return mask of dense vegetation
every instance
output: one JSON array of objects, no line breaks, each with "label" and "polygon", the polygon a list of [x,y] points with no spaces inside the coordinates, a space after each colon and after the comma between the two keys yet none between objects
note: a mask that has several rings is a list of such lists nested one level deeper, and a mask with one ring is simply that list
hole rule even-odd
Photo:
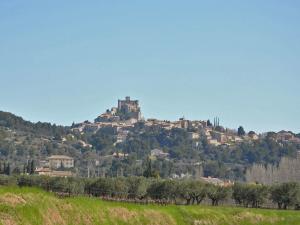
[{"label": "dense vegetation", "polygon": [[38,122],[36,123],[32,123],[28,121],[23,120],[23,118],[16,116],[13,114],[6,112],[4,112],[0,111],[0,126],[21,131],[39,135],[42,136],[47,136],[60,137],[67,134],[70,128],[61,126],[57,126],[54,124]]},{"label": "dense vegetation", "polygon": [[245,207],[257,208],[271,206],[271,201],[280,209],[300,209],[300,187],[298,183],[286,183],[269,186],[258,184],[247,184],[237,183],[232,186],[225,187],[193,180],[148,179],[143,177],[86,179],[82,178],[54,178],[38,176],[22,176],[16,177],[0,176],[0,185],[12,186],[17,185],[21,187],[39,187],[45,190],[70,195],[86,195],[106,198],[117,201],[126,201],[132,199],[138,202],[142,202],[146,203],[150,201],[157,201],[163,203],[176,204],[197,205],[201,204],[204,200],[210,202],[212,206],[218,206],[221,202],[224,204],[236,204]]},{"label": "dense vegetation", "polygon": [[[136,175],[141,176],[149,166],[147,161],[151,150],[155,148],[159,148],[170,154],[170,160],[157,159],[152,161],[151,167],[156,174],[163,178],[169,177],[173,174],[189,174],[193,175],[201,173],[205,176],[210,176],[236,180],[245,180],[245,170],[255,164],[268,164],[277,165],[283,156],[295,157],[297,151],[300,147],[295,143],[275,141],[271,133],[256,141],[244,142],[231,146],[222,146],[216,147],[207,144],[207,140],[203,136],[199,138],[197,147],[188,137],[188,132],[193,130],[175,129],[169,130],[161,129],[156,127],[146,128],[142,122],[138,123],[132,128],[126,141],[122,143],[116,144],[116,131],[111,128],[102,128],[95,133],[88,130],[82,133],[73,132],[70,127],[57,126],[46,123],[31,123],[10,113],[0,112],[0,165],[0,173],[11,174],[20,174],[31,160],[37,167],[40,161],[53,154],[65,154],[74,157],[76,168],[75,173],[80,176],[87,176],[89,170],[90,176],[115,176],[119,175],[128,176]],[[125,158],[106,158],[102,156],[110,155],[115,152],[121,152],[130,154]],[[243,135],[245,129],[239,128],[239,134]],[[223,130],[224,128],[218,126],[214,129]],[[199,163],[201,163],[201,172],[199,172]],[[97,159],[101,163],[96,163]]]}]

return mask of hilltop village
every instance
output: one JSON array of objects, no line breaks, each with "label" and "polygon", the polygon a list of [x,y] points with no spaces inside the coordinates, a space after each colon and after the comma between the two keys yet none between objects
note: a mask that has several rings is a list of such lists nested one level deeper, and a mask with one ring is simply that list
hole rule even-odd
[{"label": "hilltop village", "polygon": [[[106,127],[112,127],[116,132],[116,143],[120,143],[126,141],[127,136],[137,123],[143,124],[147,128],[151,128],[155,127],[167,130],[171,130],[175,128],[187,130],[188,132],[188,138],[194,142],[194,146],[197,147],[199,139],[202,138],[206,139],[208,144],[215,146],[219,146],[223,145],[230,146],[245,141],[257,140],[267,134],[257,134],[253,131],[251,131],[246,134],[241,126],[241,131],[225,128],[220,125],[219,118],[214,119],[213,123],[208,120],[197,120],[191,121],[181,117],[178,121],[172,121],[153,119],[149,119],[145,120],[142,115],[138,100],[131,100],[130,97],[126,97],[125,100],[118,100],[118,107],[114,107],[99,116],[92,122],[86,121],[82,123],[74,125],[73,131],[81,133],[84,132],[96,132],[100,129]],[[300,143],[300,139],[290,132],[282,131],[276,134],[276,140],[285,141],[291,141],[296,143]]]},{"label": "hilltop village", "polygon": [[[10,113],[0,112],[0,174],[21,173],[68,177],[69,176],[95,177],[138,176],[173,178],[181,178],[192,177],[196,179],[207,179],[212,182],[221,182],[217,178],[224,180],[246,180],[257,179],[253,171],[259,170],[266,178],[271,171],[263,171],[264,166],[268,164],[270,168],[278,166],[291,174],[298,174],[298,167],[287,168],[286,164],[295,165],[287,160],[281,160],[285,157],[296,158],[297,153],[300,149],[300,134],[295,134],[289,131],[273,132],[258,134],[253,131],[246,132],[242,126],[235,129],[224,128],[217,117],[212,120],[190,120],[183,118],[173,121],[153,119],[147,119],[143,117],[139,101],[127,97],[123,100],[118,100],[117,106],[107,110],[92,121],[85,121],[81,123],[73,123],[71,127],[58,126],[47,123],[31,123]],[[277,174],[287,174],[283,171],[278,171]],[[292,176],[292,180],[298,177]]]}]

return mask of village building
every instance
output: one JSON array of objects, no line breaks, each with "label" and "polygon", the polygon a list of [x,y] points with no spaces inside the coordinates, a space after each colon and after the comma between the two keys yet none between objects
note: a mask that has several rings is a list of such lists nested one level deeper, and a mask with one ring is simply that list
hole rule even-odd
[{"label": "village building", "polygon": [[218,186],[227,187],[233,186],[234,184],[234,182],[230,181],[231,180],[225,181],[224,181],[218,178],[210,177],[201,177],[200,180],[204,182]]},{"label": "village building", "polygon": [[41,176],[59,177],[72,177],[73,175],[74,174],[70,171],[58,171],[52,170],[49,168],[37,168],[35,171],[35,173]]},{"label": "village building", "polygon": [[138,120],[138,121],[142,119],[141,112],[139,105],[139,101],[137,100],[131,100],[129,96],[128,96],[124,99],[126,100],[118,100],[118,111],[126,114],[131,118]]},{"label": "village building", "polygon": [[218,140],[214,139],[208,139],[207,142],[208,140],[208,144],[215,146],[217,146],[221,145],[220,141],[219,143]]},{"label": "village building", "polygon": [[179,128],[186,129],[193,127],[192,126],[192,125],[191,121],[184,119],[186,118],[181,118],[179,119],[180,125],[181,127]]},{"label": "village building", "polygon": [[50,169],[54,169],[54,170],[62,168],[73,168],[74,166],[74,159],[71,157],[63,155],[53,155],[49,157],[48,156],[49,164]]},{"label": "village building", "polygon": [[247,135],[253,140],[258,140],[259,138],[259,137],[256,133],[252,132]]},{"label": "village building", "polygon": [[224,143],[227,141],[227,138],[225,134],[217,131],[212,131],[211,133],[212,139],[214,139],[218,141],[218,142],[223,144]]},{"label": "village building", "polygon": [[292,132],[280,131],[281,132],[277,133],[277,135],[276,139],[282,141],[290,141],[294,139],[295,138],[294,134],[290,133]]},{"label": "village building", "polygon": [[104,113],[99,116],[95,119],[95,123],[108,122],[116,122],[128,120],[132,120],[129,122],[132,124],[142,119],[141,110],[139,106],[139,101],[137,100],[131,100],[130,97],[126,97],[125,100],[118,100],[118,107],[114,107],[109,110],[109,109]]},{"label": "village building", "polygon": [[155,149],[151,150],[151,157],[153,157],[163,159],[168,157],[169,155],[169,153],[166,153],[159,149]]},{"label": "village building", "polygon": [[111,155],[115,158],[123,158],[128,157],[128,154],[126,153],[115,152]]},{"label": "village building", "polygon": [[200,138],[200,134],[195,132],[189,132],[188,135],[188,139],[192,140],[196,140]]}]

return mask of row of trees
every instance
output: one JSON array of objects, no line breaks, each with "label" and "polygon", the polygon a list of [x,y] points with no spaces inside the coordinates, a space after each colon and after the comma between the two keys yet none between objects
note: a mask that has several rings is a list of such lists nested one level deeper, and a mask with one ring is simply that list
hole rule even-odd
[{"label": "row of trees", "polygon": [[277,205],[279,209],[300,208],[300,184],[292,182],[269,186],[258,184],[253,184],[237,183],[230,187],[224,187],[193,180],[168,180],[139,177],[102,178],[96,179],[72,178],[56,178],[37,176],[21,176],[17,177],[5,176],[0,176],[0,185],[10,185],[14,184],[21,187],[26,186],[40,187],[48,191],[63,193],[67,193],[71,195],[87,195],[91,196],[111,198],[115,200],[133,199],[141,201],[155,200],[173,204],[184,204],[189,205],[196,204],[200,204],[205,200],[209,200],[213,206],[218,206],[220,202],[233,201],[238,205],[245,207],[251,207],[256,208],[263,207],[266,202],[272,202]]},{"label": "row of trees", "polygon": [[300,180],[300,156],[299,156],[295,158],[284,157],[280,159],[279,166],[270,164],[266,165],[260,164],[255,164],[250,168],[246,171],[246,175],[245,176],[247,181],[250,182],[257,182],[265,184],[271,184],[281,182],[287,182],[292,181],[296,182]]},{"label": "row of trees", "polygon": [[12,169],[9,162],[3,161],[5,162],[0,161],[0,174],[8,175],[13,175],[28,174],[33,175],[35,171],[35,164],[34,160],[29,160],[25,165],[24,163],[22,170],[18,167],[14,167],[13,171]]},{"label": "row of trees", "polygon": [[196,204],[198,205],[206,199],[210,200],[213,206],[218,206],[221,201],[232,200],[238,205],[245,207],[260,208],[267,202],[272,202],[277,205],[279,209],[288,209],[288,207],[293,207],[298,210],[300,206],[300,186],[298,183],[292,182],[268,186],[260,184],[253,184],[237,183],[230,187],[217,186],[215,185],[193,180],[169,180],[145,179],[138,177],[133,177],[125,179],[115,178],[110,179],[102,178],[90,183],[87,190],[89,194],[96,196],[107,196],[121,198],[130,198],[162,200],[172,203],[182,203],[183,200],[186,205]]}]

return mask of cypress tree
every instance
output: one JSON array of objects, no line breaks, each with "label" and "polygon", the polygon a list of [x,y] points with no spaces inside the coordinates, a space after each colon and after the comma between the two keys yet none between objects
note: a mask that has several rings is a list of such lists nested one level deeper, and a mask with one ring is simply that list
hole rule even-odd
[{"label": "cypress tree", "polygon": [[30,173],[31,175],[34,174],[35,170],[35,165],[34,160],[31,160],[30,169]]},{"label": "cypress tree", "polygon": [[10,168],[10,163],[9,163],[5,166],[4,171],[5,176],[6,175],[10,175],[10,171],[11,173]]},{"label": "cypress tree", "polygon": [[23,174],[26,174],[27,170],[27,165],[25,163],[23,166]]},{"label": "cypress tree", "polygon": [[30,161],[27,161],[26,172],[28,174],[30,174],[31,169],[30,166],[31,166],[29,162]]}]

